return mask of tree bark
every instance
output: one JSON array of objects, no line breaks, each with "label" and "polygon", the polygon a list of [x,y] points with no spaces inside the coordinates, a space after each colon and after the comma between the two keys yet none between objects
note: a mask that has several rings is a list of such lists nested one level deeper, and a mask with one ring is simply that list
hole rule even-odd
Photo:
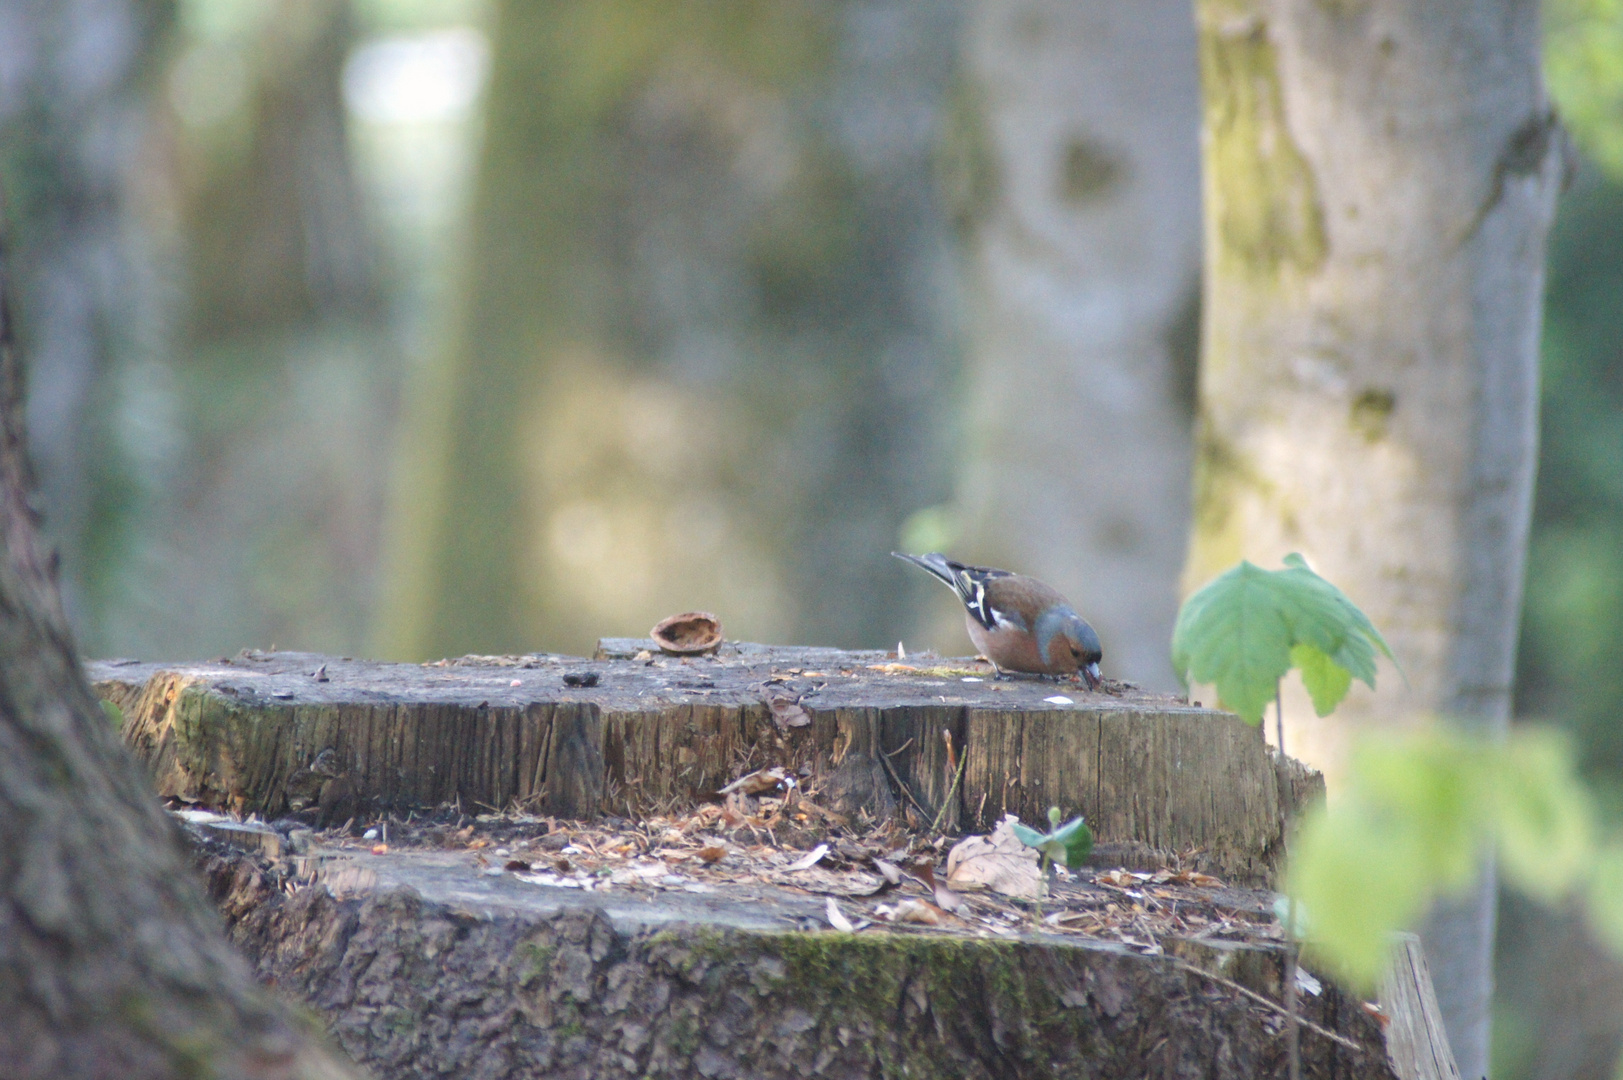
[{"label": "tree bark", "polygon": [[[1205,102],[1206,277],[1195,484],[1195,525],[1184,585],[1192,590],[1244,557],[1270,566],[1296,549],[1364,608],[1391,643],[1404,676],[1387,670],[1376,694],[1358,689],[1332,718],[1315,720],[1305,694],[1294,684],[1285,697],[1289,749],[1326,773],[1333,799],[1352,731],[1376,725],[1409,726],[1441,713],[1492,734],[1507,723],[1536,442],[1537,347],[1546,235],[1564,170],[1563,139],[1541,85],[1538,5],[1521,0],[1480,3],[1383,0],[1314,4],[1269,0],[1201,0],[1197,5]],[[1445,1019],[1464,1076],[1486,1074],[1494,893],[1491,872],[1468,899],[1434,919],[1425,935]]]},{"label": "tree bark", "polygon": [[[1201,937],[1133,931],[1156,942],[1156,955],[1109,940],[1009,928],[994,937],[977,917],[917,933],[881,925],[852,934],[827,930],[825,896],[766,882],[702,885],[704,893],[619,886],[592,890],[553,888],[479,871],[470,851],[392,849],[385,857],[313,845],[304,856],[269,858],[201,840],[198,857],[236,941],[264,975],[320,1012],[345,1050],[394,1080],[471,1076],[489,1080],[626,1080],[656,1076],[670,1080],[878,1080],[905,1076],[917,1080],[1141,1080],[1261,1080],[1291,1076],[1278,1011],[1258,1004],[1279,999],[1285,964],[1278,942]],[[1393,1045],[1357,998],[1325,979],[1322,994],[1302,997],[1303,1018],[1320,1030],[1303,1035],[1301,1075],[1308,1080],[1436,1080],[1435,1074],[1395,1070],[1387,1054],[1426,1049],[1412,1036]],[[1255,894],[1226,890],[1219,904],[1227,915],[1246,908]],[[1422,974],[1382,1007],[1414,999],[1427,985]],[[847,897],[840,904],[855,920],[873,901]]]},{"label": "tree bark", "polygon": [[[1076,603],[1102,635],[1107,673],[1166,690],[1176,685],[1167,655],[1187,534],[1200,249],[1198,186],[1199,101],[1195,35],[1188,4],[1177,0],[1129,4],[1036,0],[1013,3],[974,3],[963,37],[965,74],[957,103],[956,212],[968,235],[970,312],[966,421],[969,449],[959,492],[966,555],[1048,580]],[[939,625],[938,645],[962,640],[962,614],[954,606]]]},{"label": "tree bark", "polygon": [[420,433],[426,461],[392,525],[399,554],[377,652],[417,658],[466,652],[585,651],[600,633],[638,634],[667,614],[696,607],[719,612],[731,637],[875,645],[896,642],[920,593],[887,554],[907,513],[947,496],[952,455],[941,434],[953,369],[949,243],[932,192],[933,149],[956,29],[950,0],[804,5],[775,0],[578,5],[511,1],[500,6],[488,128],[470,239],[471,273],[458,342],[418,391],[434,408]]},{"label": "tree bark", "polygon": [[220,922],[192,876],[177,835],[86,684],[58,594],[55,555],[39,540],[34,486],[25,448],[21,373],[4,298],[4,250],[0,249],[0,698],[0,957],[0,1062],[7,1077],[339,1077],[353,1074],[297,1026],[285,1008],[257,984],[222,935]]}]

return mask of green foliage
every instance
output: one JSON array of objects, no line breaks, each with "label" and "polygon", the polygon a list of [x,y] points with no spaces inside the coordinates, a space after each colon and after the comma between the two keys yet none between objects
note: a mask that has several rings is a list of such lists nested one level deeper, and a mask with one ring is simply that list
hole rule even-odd
[{"label": "green foliage", "polygon": [[1308,912],[1312,951],[1358,986],[1372,985],[1386,961],[1390,933],[1413,925],[1436,898],[1458,892],[1474,881],[1484,854],[1496,852],[1505,881],[1538,899],[1553,902],[1588,883],[1597,926],[1623,949],[1623,854],[1602,852],[1597,845],[1593,810],[1586,790],[1575,774],[1569,742],[1558,732],[1530,728],[1515,732],[1506,742],[1491,742],[1442,728],[1405,736],[1367,737],[1355,747],[1347,782],[1333,809],[1317,808],[1306,816],[1293,843],[1287,878],[1288,890]]},{"label": "green foliage", "polygon": [[1326,716],[1342,701],[1351,687],[1352,671],[1339,665],[1313,645],[1302,643],[1294,646],[1290,652],[1290,661],[1299,671],[1319,716]]},{"label": "green foliage", "polygon": [[1265,571],[1245,560],[1188,598],[1179,614],[1172,642],[1174,667],[1186,682],[1215,683],[1221,701],[1249,723],[1258,724],[1282,677],[1294,666],[1299,669],[1319,715],[1327,715],[1345,697],[1354,676],[1374,688],[1377,652],[1391,658],[1390,648],[1368,618],[1337,588],[1311,570],[1300,554],[1287,555],[1284,570]]},{"label": "green foliage", "polygon": [[1060,862],[1072,868],[1077,868],[1084,864],[1093,847],[1093,835],[1081,815],[1062,825],[1058,824],[1062,815],[1057,806],[1049,810],[1051,831],[1043,833],[1018,822],[1012,823],[1012,831],[1023,844],[1039,851],[1044,859],[1044,868],[1049,861]]},{"label": "green foliage", "polygon": [[1623,955],[1623,848],[1613,846],[1600,853],[1593,862],[1588,879],[1587,904],[1591,923],[1600,938],[1618,954]]},{"label": "green foliage", "polygon": [[124,718],[121,708],[115,703],[109,700],[101,699],[101,708],[114,729],[121,731],[124,723]]},{"label": "green foliage", "polygon": [[1623,726],[1617,723],[1618,703],[1623,700],[1623,667],[1615,660],[1623,651],[1623,341],[1616,329],[1623,321],[1623,185],[1586,172],[1563,201],[1551,242],[1541,373],[1541,445],[1516,686],[1516,714],[1555,718],[1574,733],[1585,775],[1617,816],[1623,805]]},{"label": "green foliage", "polygon": [[1545,63],[1547,83],[1565,122],[1585,151],[1614,176],[1623,176],[1623,0],[1545,0]]}]

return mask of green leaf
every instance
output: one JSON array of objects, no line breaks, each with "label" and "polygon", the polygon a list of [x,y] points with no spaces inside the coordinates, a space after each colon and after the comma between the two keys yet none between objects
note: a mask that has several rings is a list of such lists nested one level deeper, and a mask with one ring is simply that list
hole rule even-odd
[{"label": "green leaf", "polygon": [[101,699],[101,708],[115,730],[121,730],[124,722],[123,710],[114,702],[106,699]]},{"label": "green leaf", "polygon": [[1288,873],[1288,889],[1311,914],[1311,951],[1358,989],[1367,990],[1376,985],[1386,962],[1391,931],[1411,925],[1423,912],[1431,893],[1423,848],[1402,834],[1392,835],[1380,827],[1370,806],[1349,806],[1344,798],[1333,813],[1320,804],[1305,814],[1295,838]]},{"label": "green leaf", "polygon": [[1521,730],[1493,756],[1488,784],[1493,796],[1486,803],[1495,819],[1501,863],[1506,879],[1537,899],[1552,903],[1564,895],[1587,873],[1596,847],[1593,809],[1582,784],[1578,781],[1569,742],[1560,731]]},{"label": "green leaf", "polygon": [[1011,830],[1017,838],[1026,846],[1039,849],[1047,839],[1046,835],[1019,822],[1012,822]]},{"label": "green leaf", "polygon": [[1316,665],[1310,690],[1317,706],[1330,699],[1340,678],[1330,669],[1335,666],[1347,672],[1347,686],[1354,677],[1374,688],[1377,651],[1391,658],[1390,648],[1371,622],[1341,591],[1308,568],[1301,555],[1291,553],[1280,571],[1266,571],[1245,560],[1188,598],[1179,614],[1172,642],[1174,666],[1185,682],[1215,683],[1221,701],[1251,724],[1259,723],[1266,705],[1273,699],[1277,682],[1297,662],[1292,653],[1299,645],[1311,646],[1322,657],[1301,653]]},{"label": "green leaf", "polygon": [[1580,148],[1615,178],[1623,175],[1623,9],[1613,0],[1549,0],[1544,6],[1544,45],[1546,76],[1550,93],[1557,103],[1563,125],[1571,130]]},{"label": "green leaf", "polygon": [[1069,822],[1058,826],[1049,833],[1043,833],[1017,822],[1011,823],[1011,831],[1024,845],[1035,849],[1056,862],[1062,862],[1073,868],[1083,865],[1092,849],[1093,837],[1083,818],[1079,816]]},{"label": "green leaf", "polygon": [[1417,850],[1424,865],[1419,884],[1426,892],[1449,891],[1466,886],[1474,878],[1478,862],[1488,848],[1491,789],[1483,757],[1487,744],[1442,729],[1404,735],[1369,736],[1352,749],[1349,772],[1352,788],[1373,817],[1370,827],[1387,842]]},{"label": "green leaf", "polygon": [[1191,596],[1182,607],[1173,636],[1173,661],[1177,672],[1188,681],[1215,684],[1221,701],[1252,725],[1260,722],[1264,708],[1273,697],[1277,680],[1289,669],[1290,627],[1279,609],[1271,575],[1246,560]]},{"label": "green leaf", "polygon": [[1292,648],[1290,654],[1292,662],[1300,671],[1303,682],[1311,697],[1316,713],[1321,717],[1328,716],[1345,697],[1351,687],[1352,673],[1335,662],[1313,644],[1299,643]]},{"label": "green leaf", "polygon": [[1594,860],[1590,874],[1586,908],[1590,922],[1600,939],[1611,947],[1615,954],[1623,955],[1623,849],[1614,846],[1605,850]]},{"label": "green leaf", "polygon": [[1060,830],[1056,830],[1056,834],[1070,832],[1061,842],[1064,849],[1064,861],[1069,868],[1075,869],[1084,865],[1092,851],[1094,840],[1093,834],[1080,816],[1075,821]]},{"label": "green leaf", "polygon": [[1507,881],[1543,900],[1556,900],[1590,878],[1591,913],[1600,931],[1623,944],[1623,849],[1595,859],[1594,816],[1565,739],[1557,733],[1522,728],[1498,743],[1443,728],[1401,736],[1365,736],[1356,745],[1334,811],[1317,810],[1306,817],[1292,845],[1287,888],[1313,912],[1312,944],[1324,961],[1361,986],[1368,986],[1384,962],[1387,934],[1411,926],[1435,898],[1455,893],[1477,879],[1484,855],[1497,847]]}]

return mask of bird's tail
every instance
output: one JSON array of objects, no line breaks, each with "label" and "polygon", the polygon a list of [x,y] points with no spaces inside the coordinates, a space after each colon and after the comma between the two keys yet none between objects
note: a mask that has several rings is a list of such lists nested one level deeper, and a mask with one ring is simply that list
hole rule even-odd
[{"label": "bird's tail", "polygon": [[922,568],[946,584],[962,597],[963,592],[961,583],[958,576],[943,553],[934,552],[919,556],[892,551],[893,556],[912,563]]}]

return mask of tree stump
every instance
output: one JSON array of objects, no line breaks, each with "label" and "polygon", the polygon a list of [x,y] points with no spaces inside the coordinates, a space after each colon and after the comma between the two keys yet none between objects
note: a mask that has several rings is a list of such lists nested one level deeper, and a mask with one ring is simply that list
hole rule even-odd
[{"label": "tree stump", "polygon": [[1040,824],[1051,805],[1088,818],[1102,863],[1146,868],[1174,861],[1232,880],[1264,884],[1278,861],[1287,819],[1319,781],[1298,765],[1277,768],[1260,732],[1228,713],[1115,683],[1102,692],[1036,678],[994,679],[985,662],[731,643],[703,659],[664,657],[650,641],[609,639],[592,661],[549,655],[461,659],[425,665],[363,662],[308,654],[252,652],[210,663],[166,665],[107,660],[88,665],[97,692],[122,710],[125,739],[148,765],[160,795],[272,818],[319,804],[328,823],[349,816],[458,806],[471,812],[519,807],[560,817],[631,816],[712,799],[723,785],[752,769],[778,765],[820,793],[819,802],[848,817],[892,818],[951,831],[987,830],[1007,813]]},{"label": "tree stump", "polygon": [[[775,1080],[904,1077],[1136,1080],[1144,1076],[1242,1080],[1288,1075],[1281,994],[1285,955],[1276,941],[1180,937],[1130,943],[1041,930],[1038,920],[943,919],[943,926],[869,924],[862,899],[843,899],[857,932],[830,927],[825,896],[780,884],[696,885],[709,871],[683,868],[688,886],[548,888],[479,858],[494,849],[399,847],[397,839],[382,853],[340,838],[330,847],[295,838],[304,855],[273,857],[262,843],[199,836],[199,860],[234,941],[254,960],[259,975],[318,1010],[338,1044],[381,1079],[414,1080],[453,1075],[499,1080],[545,1077],[603,1080],[649,1076]],[[1311,1080],[1395,1080],[1379,1025],[1358,999],[1327,983],[1301,1001],[1303,1076]],[[1249,909],[1270,898],[1219,888],[1218,908]]]},{"label": "tree stump", "polygon": [[[608,640],[592,660],[556,656],[472,657],[417,666],[257,651],[205,664],[90,663],[88,673],[165,797],[236,812],[232,819],[185,812],[203,873],[236,941],[266,978],[316,1008],[342,1046],[381,1077],[842,1077],[1285,1076],[1282,951],[1267,889],[1290,813],[1319,790],[1315,774],[1271,756],[1259,732],[1226,713],[1113,683],[1103,692],[1037,679],[996,680],[975,661],[727,643],[711,658],[666,658],[645,642]],[[1157,874],[1087,873],[1052,887],[1042,906],[985,893],[944,901],[921,866],[940,862],[945,843],[905,840],[925,861],[899,880],[851,891],[861,866],[884,869],[873,838],[988,828],[1008,812],[1041,823],[1051,805],[1086,814],[1098,837],[1096,864],[1180,867]],[[1392,1079],[1383,1032],[1363,1003],[1329,984],[1301,1001],[1305,1077]],[[790,795],[830,830],[824,847],[843,870],[806,869],[783,830],[766,837],[716,797],[733,778],[770,767],[797,781]],[[900,907],[949,903],[929,926],[902,921]],[[375,839],[356,839],[361,827],[308,830],[357,818],[380,825]],[[694,839],[731,819],[731,840]],[[673,835],[691,851],[661,851]]]}]

